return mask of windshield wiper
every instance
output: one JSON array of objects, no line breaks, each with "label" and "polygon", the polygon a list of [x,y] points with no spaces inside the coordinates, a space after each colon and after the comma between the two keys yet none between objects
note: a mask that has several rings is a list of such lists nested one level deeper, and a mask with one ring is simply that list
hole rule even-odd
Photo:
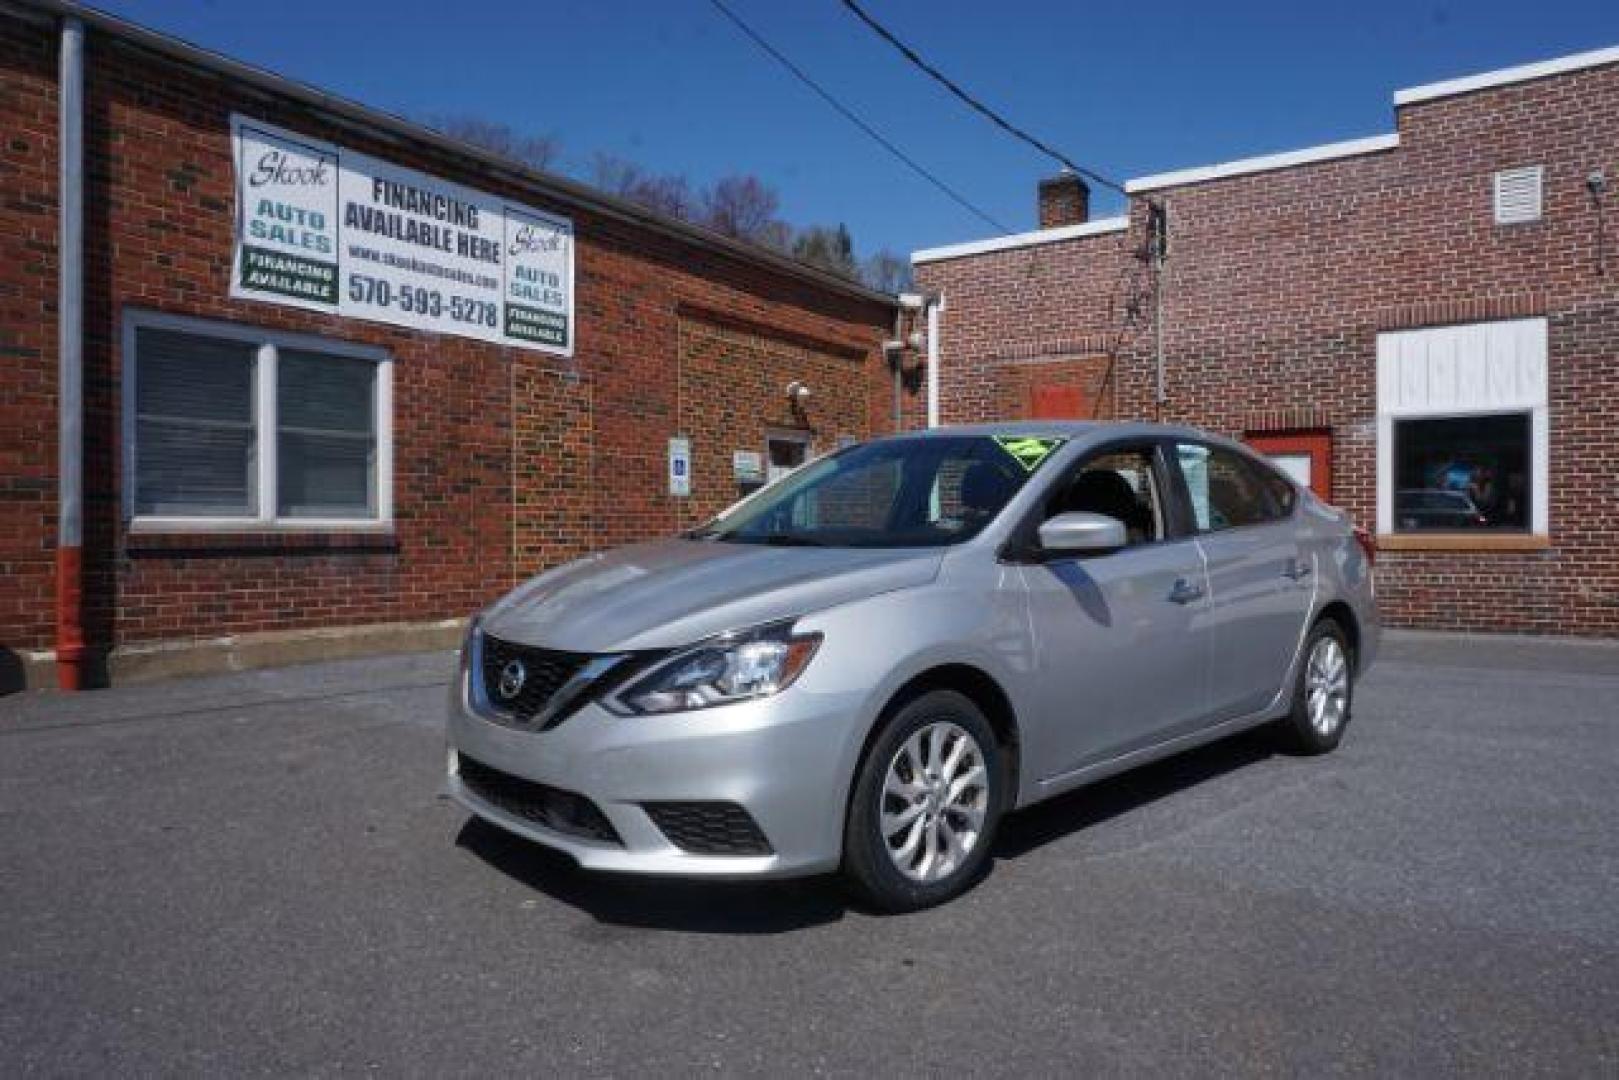
[{"label": "windshield wiper", "polygon": [[758,543],[772,546],[795,547],[822,547],[827,546],[824,542],[800,534],[782,533],[770,533],[754,537],[740,537],[733,534],[733,538],[746,542]]}]

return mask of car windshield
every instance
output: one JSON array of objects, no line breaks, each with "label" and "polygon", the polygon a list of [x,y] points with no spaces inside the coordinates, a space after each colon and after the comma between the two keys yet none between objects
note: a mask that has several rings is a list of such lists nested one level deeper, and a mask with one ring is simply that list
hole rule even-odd
[{"label": "car windshield", "polygon": [[789,476],[736,505],[690,536],[729,542],[791,546],[876,547],[940,546],[966,541],[987,526],[1063,440],[1057,437],[960,436],[905,437],[852,447],[807,464]]}]

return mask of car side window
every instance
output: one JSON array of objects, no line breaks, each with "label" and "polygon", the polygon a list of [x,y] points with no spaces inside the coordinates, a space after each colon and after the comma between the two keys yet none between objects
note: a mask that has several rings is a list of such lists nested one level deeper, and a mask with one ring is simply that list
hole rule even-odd
[{"label": "car side window", "polygon": [[1247,462],[1259,475],[1262,484],[1273,505],[1276,517],[1286,517],[1291,514],[1296,504],[1298,495],[1297,490],[1289,480],[1278,471],[1265,465]]},{"label": "car side window", "polygon": [[1162,540],[1167,535],[1164,499],[1154,467],[1154,448],[1147,445],[1111,450],[1085,460],[1058,483],[1048,498],[1044,513],[1045,520],[1062,513],[1080,511],[1100,513],[1117,519],[1125,525],[1129,546]]},{"label": "car side window", "polygon": [[1285,516],[1287,512],[1268,489],[1263,477],[1238,454],[1227,449],[1190,443],[1176,445],[1177,458],[1189,497],[1194,522],[1198,532],[1217,532],[1225,529],[1267,523]]}]

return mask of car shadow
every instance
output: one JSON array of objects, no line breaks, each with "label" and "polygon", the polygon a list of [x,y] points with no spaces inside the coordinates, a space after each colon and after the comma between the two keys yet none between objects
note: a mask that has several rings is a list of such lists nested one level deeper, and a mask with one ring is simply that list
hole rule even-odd
[{"label": "car shadow", "polygon": [[1083,831],[1161,799],[1267,759],[1277,754],[1273,738],[1263,729],[1244,732],[1080,788],[1005,817],[997,836],[993,854],[998,859],[1016,859],[1056,840]]},{"label": "car shadow", "polygon": [[778,881],[719,881],[650,877],[583,870],[567,855],[523,839],[471,816],[458,833],[455,843],[498,871],[540,893],[585,912],[599,922],[621,927],[742,935],[783,933],[841,920],[850,903],[835,877],[825,876]]},{"label": "car shadow", "polygon": [[[783,933],[837,922],[851,910],[864,911],[833,876],[758,882],[643,877],[584,870],[566,855],[516,836],[471,816],[457,833],[456,844],[495,870],[537,892],[587,913],[600,924],[624,928],[719,934],[760,935]],[[1080,789],[1008,816],[1002,823],[993,851],[995,860],[1016,860],[1046,845],[1212,779],[1265,760],[1276,752],[1264,732],[1247,732]]]}]

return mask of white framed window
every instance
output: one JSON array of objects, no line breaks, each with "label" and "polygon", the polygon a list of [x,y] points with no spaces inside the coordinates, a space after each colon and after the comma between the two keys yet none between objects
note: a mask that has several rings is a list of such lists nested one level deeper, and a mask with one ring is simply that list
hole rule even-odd
[{"label": "white framed window", "polygon": [[1493,175],[1493,201],[1495,223],[1502,225],[1538,222],[1542,215],[1543,185],[1543,167],[1537,165],[1503,170]]},{"label": "white framed window", "polygon": [[125,314],[123,341],[124,512],[134,528],[175,529],[288,528],[365,528],[390,526],[392,518],[392,360],[383,349],[210,320],[134,311]]},{"label": "white framed window", "polygon": [[1385,333],[1378,336],[1378,533],[1516,533],[1545,538],[1549,524],[1548,337],[1544,317]]}]

